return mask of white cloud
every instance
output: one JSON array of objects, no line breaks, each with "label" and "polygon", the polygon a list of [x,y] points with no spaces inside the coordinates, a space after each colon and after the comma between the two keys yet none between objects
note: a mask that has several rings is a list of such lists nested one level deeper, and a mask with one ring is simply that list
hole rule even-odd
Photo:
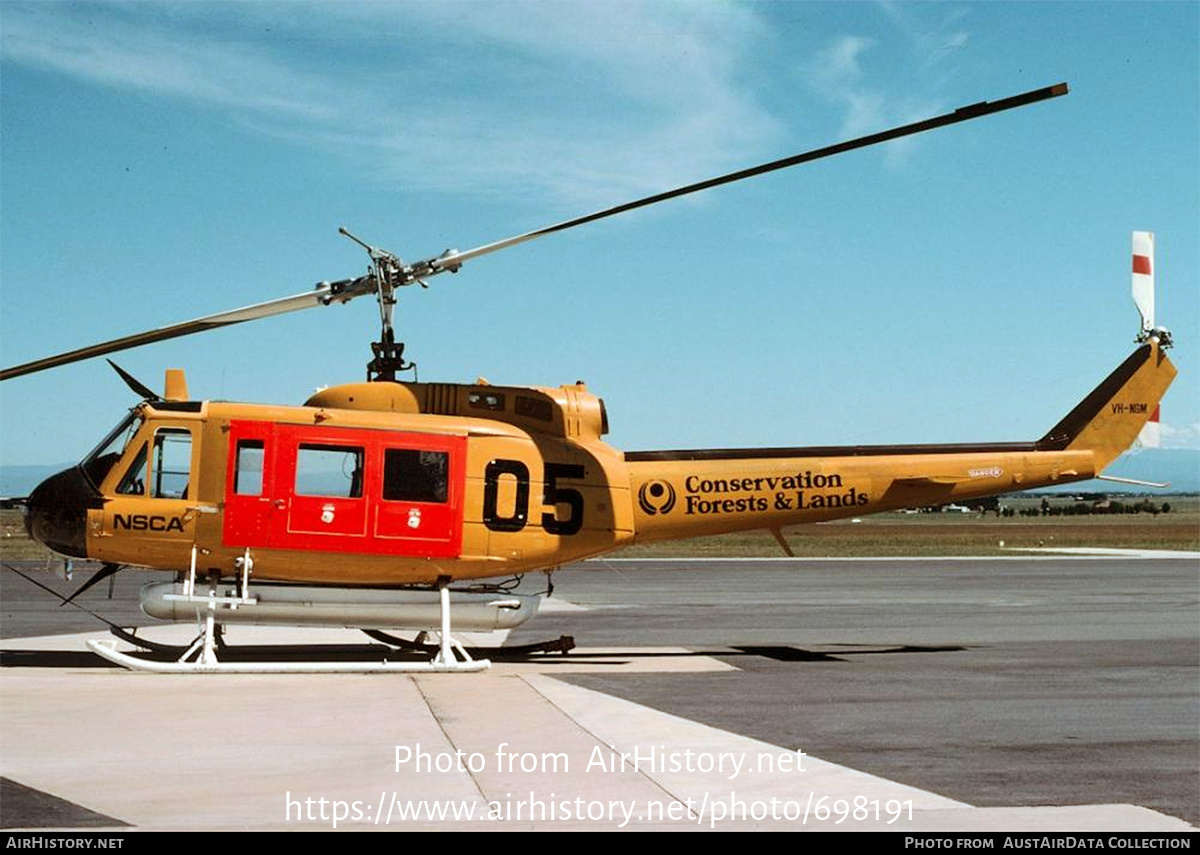
[{"label": "white cloud", "polygon": [[874,44],[873,40],[857,36],[841,36],[829,47],[817,57],[814,69],[814,76],[817,83],[834,97],[845,97],[853,93],[863,80],[864,74],[859,57]]},{"label": "white cloud", "polygon": [[53,4],[16,4],[5,8],[3,20],[3,57],[8,60],[60,72],[101,85],[128,88],[210,103],[218,106],[312,120],[336,118],[335,91],[315,77],[294,71],[244,45],[186,39],[177,29],[144,22],[130,23],[119,17],[107,22],[105,9]]},{"label": "white cloud", "polygon": [[1172,426],[1166,423],[1160,423],[1160,430],[1161,446],[1165,448],[1188,449],[1200,449],[1200,423],[1181,426]]},{"label": "white cloud", "polygon": [[571,203],[607,203],[746,165],[746,156],[776,132],[775,122],[736,81],[738,68],[765,33],[752,8],[727,3],[545,3],[3,4],[3,59],[55,71],[96,85],[138,91],[212,108],[250,129],[300,143],[322,146],[411,185],[477,192],[481,175],[497,190],[549,193]]},{"label": "white cloud", "polygon": [[928,68],[948,59],[954,51],[966,48],[970,41],[970,33],[959,24],[969,13],[966,6],[946,4],[932,9],[933,14],[928,14],[930,9],[903,3],[883,2],[880,6],[898,31],[902,33],[914,57],[924,67]]},{"label": "white cloud", "polygon": [[[849,138],[928,117],[946,108],[936,97],[946,82],[944,63],[954,52],[968,47],[970,33],[959,26],[962,10],[892,3],[878,5],[891,25],[890,34],[869,38],[858,35],[839,35],[805,69],[806,76],[815,91],[842,111],[841,135]],[[888,143],[885,148],[889,162],[897,163],[918,144],[915,139],[908,138]],[[886,76],[872,70],[872,58],[881,55],[874,68],[887,69]]]}]

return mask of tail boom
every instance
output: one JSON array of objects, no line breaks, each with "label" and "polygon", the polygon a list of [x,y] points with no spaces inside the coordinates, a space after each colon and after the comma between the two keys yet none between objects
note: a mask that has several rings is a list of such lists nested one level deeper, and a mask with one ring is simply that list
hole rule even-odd
[{"label": "tail boom", "polygon": [[627,455],[635,520],[635,543],[819,522],[897,509],[964,501],[1002,493],[1089,478],[1096,474],[1091,451],[1039,451],[1034,443],[1015,443],[997,446],[892,446],[831,449],[776,449],[736,452],[656,452]]},{"label": "tail boom", "polygon": [[1093,478],[1134,442],[1177,372],[1155,338],[1148,340],[1039,441],[1029,443],[836,447],[636,452],[626,453],[635,528],[635,543],[786,526],[859,516],[882,511],[963,501]]}]

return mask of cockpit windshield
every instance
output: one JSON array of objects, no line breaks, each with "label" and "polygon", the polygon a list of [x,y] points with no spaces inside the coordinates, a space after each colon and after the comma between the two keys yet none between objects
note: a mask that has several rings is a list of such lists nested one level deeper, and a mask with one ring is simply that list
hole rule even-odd
[{"label": "cockpit windshield", "polygon": [[107,435],[95,449],[82,460],[80,467],[90,483],[98,490],[100,484],[121,455],[123,449],[141,425],[141,407],[136,407]]}]

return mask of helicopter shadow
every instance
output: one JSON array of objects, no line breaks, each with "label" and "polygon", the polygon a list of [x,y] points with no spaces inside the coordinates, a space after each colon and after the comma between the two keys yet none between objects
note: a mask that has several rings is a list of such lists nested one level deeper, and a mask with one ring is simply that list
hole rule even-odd
[{"label": "helicopter shadow", "polygon": [[[471,649],[472,655],[482,655],[496,662],[527,663],[556,670],[583,665],[590,667],[619,667],[641,662],[710,658],[720,660],[736,666],[763,659],[783,663],[850,663],[862,657],[895,654],[923,654],[965,652],[968,647],[957,645],[837,645],[838,650],[822,650],[792,645],[741,645],[725,648],[673,650],[645,649],[590,649],[568,653],[559,652],[535,653],[499,648],[485,650]],[[276,662],[281,663],[311,661],[352,663],[382,661],[423,660],[423,653],[398,651],[393,647],[379,644],[345,645],[321,644],[292,646],[272,645],[229,646],[221,650],[220,657],[224,662]],[[113,669],[112,663],[88,650],[9,649],[0,651],[0,668]],[[179,657],[175,651],[143,651],[140,656],[148,661],[171,662]]]}]

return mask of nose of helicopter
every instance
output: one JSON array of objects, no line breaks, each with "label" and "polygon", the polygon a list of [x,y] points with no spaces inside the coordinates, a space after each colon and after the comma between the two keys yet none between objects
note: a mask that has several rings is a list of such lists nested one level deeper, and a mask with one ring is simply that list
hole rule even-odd
[{"label": "nose of helicopter", "polygon": [[84,476],[78,466],[61,471],[43,481],[27,498],[24,522],[26,529],[31,538],[60,554],[82,558],[86,557],[85,529],[88,508],[102,506],[101,497]]}]

